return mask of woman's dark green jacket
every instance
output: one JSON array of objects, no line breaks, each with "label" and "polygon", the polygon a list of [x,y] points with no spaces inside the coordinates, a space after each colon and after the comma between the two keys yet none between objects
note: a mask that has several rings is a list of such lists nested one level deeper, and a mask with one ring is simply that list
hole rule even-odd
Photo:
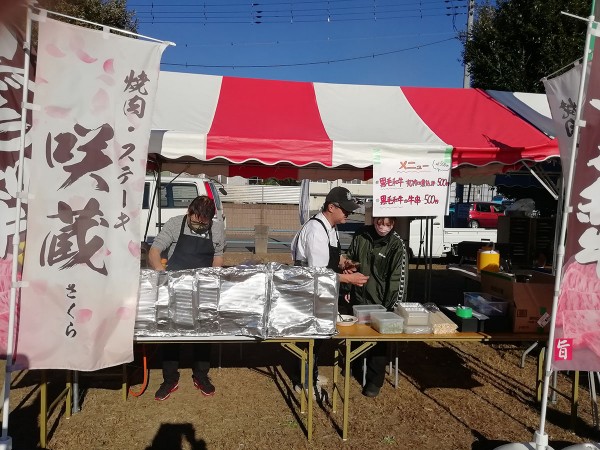
[{"label": "woman's dark green jacket", "polygon": [[405,244],[395,231],[390,232],[387,236],[381,237],[376,233],[373,225],[367,225],[357,231],[347,252],[347,257],[360,263],[359,271],[370,277],[367,283],[361,287],[353,286],[351,292],[351,304],[382,304],[386,309],[391,311],[398,301],[405,301],[408,278],[408,255]]}]

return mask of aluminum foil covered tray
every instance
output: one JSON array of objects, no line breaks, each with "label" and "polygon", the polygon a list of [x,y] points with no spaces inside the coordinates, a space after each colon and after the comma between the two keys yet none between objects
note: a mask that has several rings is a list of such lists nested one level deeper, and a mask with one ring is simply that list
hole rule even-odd
[{"label": "aluminum foil covered tray", "polygon": [[270,304],[268,320],[268,336],[273,337],[304,336],[330,336],[336,333],[338,290],[339,283],[337,275],[329,269],[323,268],[290,266],[278,264],[272,264],[272,282],[269,291]]},{"label": "aluminum foil covered tray", "polygon": [[193,270],[162,272],[145,269],[141,271],[139,297],[135,328],[135,336],[173,337],[178,336],[249,336],[259,338],[305,336],[329,336],[334,334],[337,310],[338,276],[330,269],[297,267],[272,263],[265,265],[243,266],[227,268],[204,268]]}]

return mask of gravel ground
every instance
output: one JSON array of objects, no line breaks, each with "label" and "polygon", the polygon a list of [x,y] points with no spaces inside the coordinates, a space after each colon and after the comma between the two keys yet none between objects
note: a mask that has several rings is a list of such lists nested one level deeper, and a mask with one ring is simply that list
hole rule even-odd
[{"label": "gravel ground", "polygon": [[[63,404],[53,409],[49,424],[49,449],[66,450],[119,448],[124,449],[259,449],[270,448],[293,449],[328,449],[333,448],[366,449],[396,448],[407,449],[492,449],[504,443],[530,441],[539,426],[539,407],[535,401],[536,351],[527,357],[524,369],[518,366],[525,344],[439,343],[411,342],[398,344],[400,383],[396,390],[392,384],[393,377],[388,377],[380,395],[374,399],[363,397],[356,379],[351,382],[349,441],[341,440],[342,413],[340,408],[334,413],[329,403],[315,407],[313,442],[308,443],[297,394],[291,389],[290,375],[298,363],[278,344],[226,344],[214,346],[211,376],[217,390],[215,397],[203,397],[192,387],[189,361],[184,359],[180,387],[166,402],[156,402],[152,396],[162,380],[154,347],[147,346],[151,370],[148,391],[139,397],[122,398],[118,379],[82,376],[82,411],[67,419]],[[39,448],[38,416],[40,396],[38,371],[26,371],[12,374],[9,432],[15,449]],[[559,450],[570,444],[600,440],[598,429],[593,426],[586,374],[582,374],[578,416],[571,431],[570,426],[570,402],[562,396],[549,405],[546,426],[553,448]],[[435,270],[432,276],[432,299],[448,303],[461,297],[465,281],[444,270]],[[64,373],[51,370],[49,390],[53,399],[64,386]],[[275,257],[244,254],[228,254],[225,264],[236,264],[249,258],[264,263]],[[424,273],[412,269],[410,291],[415,298],[423,291]],[[332,342],[327,342],[321,372],[332,379]],[[129,370],[134,389],[140,384],[139,356]],[[568,393],[571,387],[569,376],[560,374],[558,386],[561,392]]]}]

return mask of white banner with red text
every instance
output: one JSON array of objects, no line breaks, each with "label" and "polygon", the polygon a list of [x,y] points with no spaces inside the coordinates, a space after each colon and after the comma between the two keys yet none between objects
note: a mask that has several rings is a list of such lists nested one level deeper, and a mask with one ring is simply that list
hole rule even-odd
[{"label": "white banner with red text", "polygon": [[144,41],[46,19],[40,22],[32,137],[28,219],[16,366],[40,369],[96,370],[133,360],[133,332],[138,292],[140,267],[140,245],[139,224],[152,113],[158,80],[160,59],[166,44]]}]

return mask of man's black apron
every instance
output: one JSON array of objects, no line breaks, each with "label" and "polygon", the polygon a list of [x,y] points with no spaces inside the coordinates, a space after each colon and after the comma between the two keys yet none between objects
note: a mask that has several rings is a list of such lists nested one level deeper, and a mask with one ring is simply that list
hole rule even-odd
[{"label": "man's black apron", "polygon": [[[341,273],[339,266],[341,254],[341,246],[338,235],[337,240],[337,246],[332,246],[329,237],[329,233],[327,228],[325,224],[319,219],[314,216],[308,220],[314,220],[320,223],[327,234],[328,240],[329,259],[326,267],[332,270],[337,273]],[[307,266],[307,261],[295,261],[294,265],[301,266]]]},{"label": "man's black apron", "polygon": [[[188,216],[184,216],[183,218],[179,236],[173,253],[169,259],[167,265],[168,270],[178,270],[193,269],[212,266],[214,257],[214,246],[212,240],[212,232],[209,230],[206,237],[185,235],[184,232]],[[165,382],[170,383],[177,383],[179,379],[179,374],[178,370],[180,357],[180,344],[170,344],[163,347],[163,377]],[[206,379],[210,366],[210,356],[211,346],[207,343],[194,343],[193,348],[194,358],[193,375],[196,379],[202,381]]]},{"label": "man's black apron", "polygon": [[[337,273],[341,272],[339,265],[341,254],[341,245],[336,232],[337,242],[337,246],[331,245],[328,229],[322,221],[314,216],[308,220],[314,220],[320,223],[325,231],[328,241],[329,259],[326,267]],[[321,402],[323,398],[319,392],[316,385],[318,377],[318,363],[320,350],[323,340],[317,338],[314,343],[313,352],[313,360],[314,364],[313,369],[313,382],[315,386],[315,394],[317,398],[317,401]],[[308,266],[307,261],[303,261],[296,260],[293,265],[300,266]],[[338,300],[338,308],[340,307],[340,303]]]},{"label": "man's black apron", "polygon": [[174,251],[168,261],[168,270],[177,270],[194,269],[204,267],[212,267],[214,256],[214,246],[212,240],[212,232],[209,230],[206,237],[185,235],[184,232],[188,216],[184,216],[182,222],[180,232]]}]

